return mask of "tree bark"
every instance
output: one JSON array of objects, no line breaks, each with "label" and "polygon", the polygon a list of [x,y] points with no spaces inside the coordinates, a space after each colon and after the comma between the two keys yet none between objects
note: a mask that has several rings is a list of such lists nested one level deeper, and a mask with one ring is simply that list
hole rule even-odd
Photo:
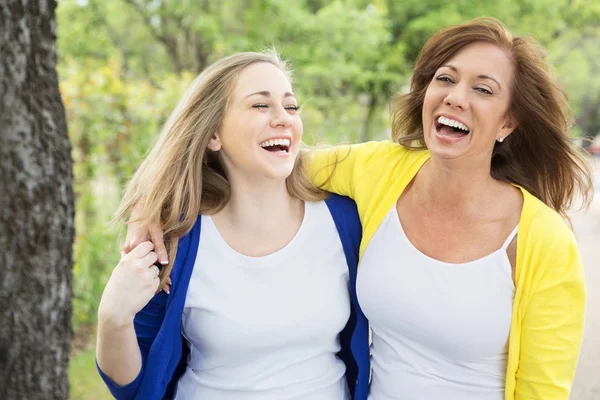
[{"label": "tree bark", "polygon": [[74,204],[72,186],[72,161],[64,108],[59,91],[56,67],[56,31],[55,10],[57,3],[53,0],[0,0],[0,248],[2,263],[0,270],[0,400],[23,399],[68,399],[68,364],[71,338],[72,256]]}]

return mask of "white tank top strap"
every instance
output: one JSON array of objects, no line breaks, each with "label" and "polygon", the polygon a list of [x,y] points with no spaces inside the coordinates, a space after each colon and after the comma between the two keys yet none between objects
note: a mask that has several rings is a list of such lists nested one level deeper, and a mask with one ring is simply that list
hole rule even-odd
[{"label": "white tank top strap", "polygon": [[519,226],[517,223],[517,225],[510,234],[504,243],[501,248],[502,250],[506,250],[518,232],[518,228]]}]

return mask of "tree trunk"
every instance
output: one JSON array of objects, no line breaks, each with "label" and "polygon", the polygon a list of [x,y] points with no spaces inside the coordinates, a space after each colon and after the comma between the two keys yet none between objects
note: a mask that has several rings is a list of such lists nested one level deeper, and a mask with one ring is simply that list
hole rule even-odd
[{"label": "tree trunk", "polygon": [[68,399],[68,376],[67,371],[71,339],[72,255],[74,205],[72,187],[72,162],[64,109],[59,92],[56,68],[56,31],[55,10],[57,3],[53,0],[0,0],[0,249],[2,260],[0,268],[0,400]]},{"label": "tree trunk", "polygon": [[374,117],[378,108],[378,103],[376,94],[372,90],[368,96],[368,109],[366,117],[363,119],[362,124],[359,141],[361,143],[369,141],[371,138],[371,128]]}]

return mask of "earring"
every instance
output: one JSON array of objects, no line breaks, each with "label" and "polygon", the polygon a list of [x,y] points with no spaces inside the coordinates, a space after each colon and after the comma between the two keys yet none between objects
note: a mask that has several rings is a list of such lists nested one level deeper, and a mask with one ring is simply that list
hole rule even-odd
[{"label": "earring", "polygon": [[500,143],[502,143],[504,141],[505,137],[500,137],[496,140]]}]

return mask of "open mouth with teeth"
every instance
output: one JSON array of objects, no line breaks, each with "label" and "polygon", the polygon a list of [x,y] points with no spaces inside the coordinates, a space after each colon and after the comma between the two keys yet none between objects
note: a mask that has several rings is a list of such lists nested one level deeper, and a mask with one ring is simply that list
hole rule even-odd
[{"label": "open mouth with teeth", "polygon": [[268,140],[261,143],[260,142],[260,146],[265,150],[274,153],[289,153],[290,149],[290,144],[291,144],[289,139],[271,139],[273,140]]},{"label": "open mouth with teeth", "polygon": [[435,126],[438,133],[443,136],[454,138],[465,136],[469,134],[470,130],[467,126],[462,123],[452,119],[442,116],[437,119]]}]

